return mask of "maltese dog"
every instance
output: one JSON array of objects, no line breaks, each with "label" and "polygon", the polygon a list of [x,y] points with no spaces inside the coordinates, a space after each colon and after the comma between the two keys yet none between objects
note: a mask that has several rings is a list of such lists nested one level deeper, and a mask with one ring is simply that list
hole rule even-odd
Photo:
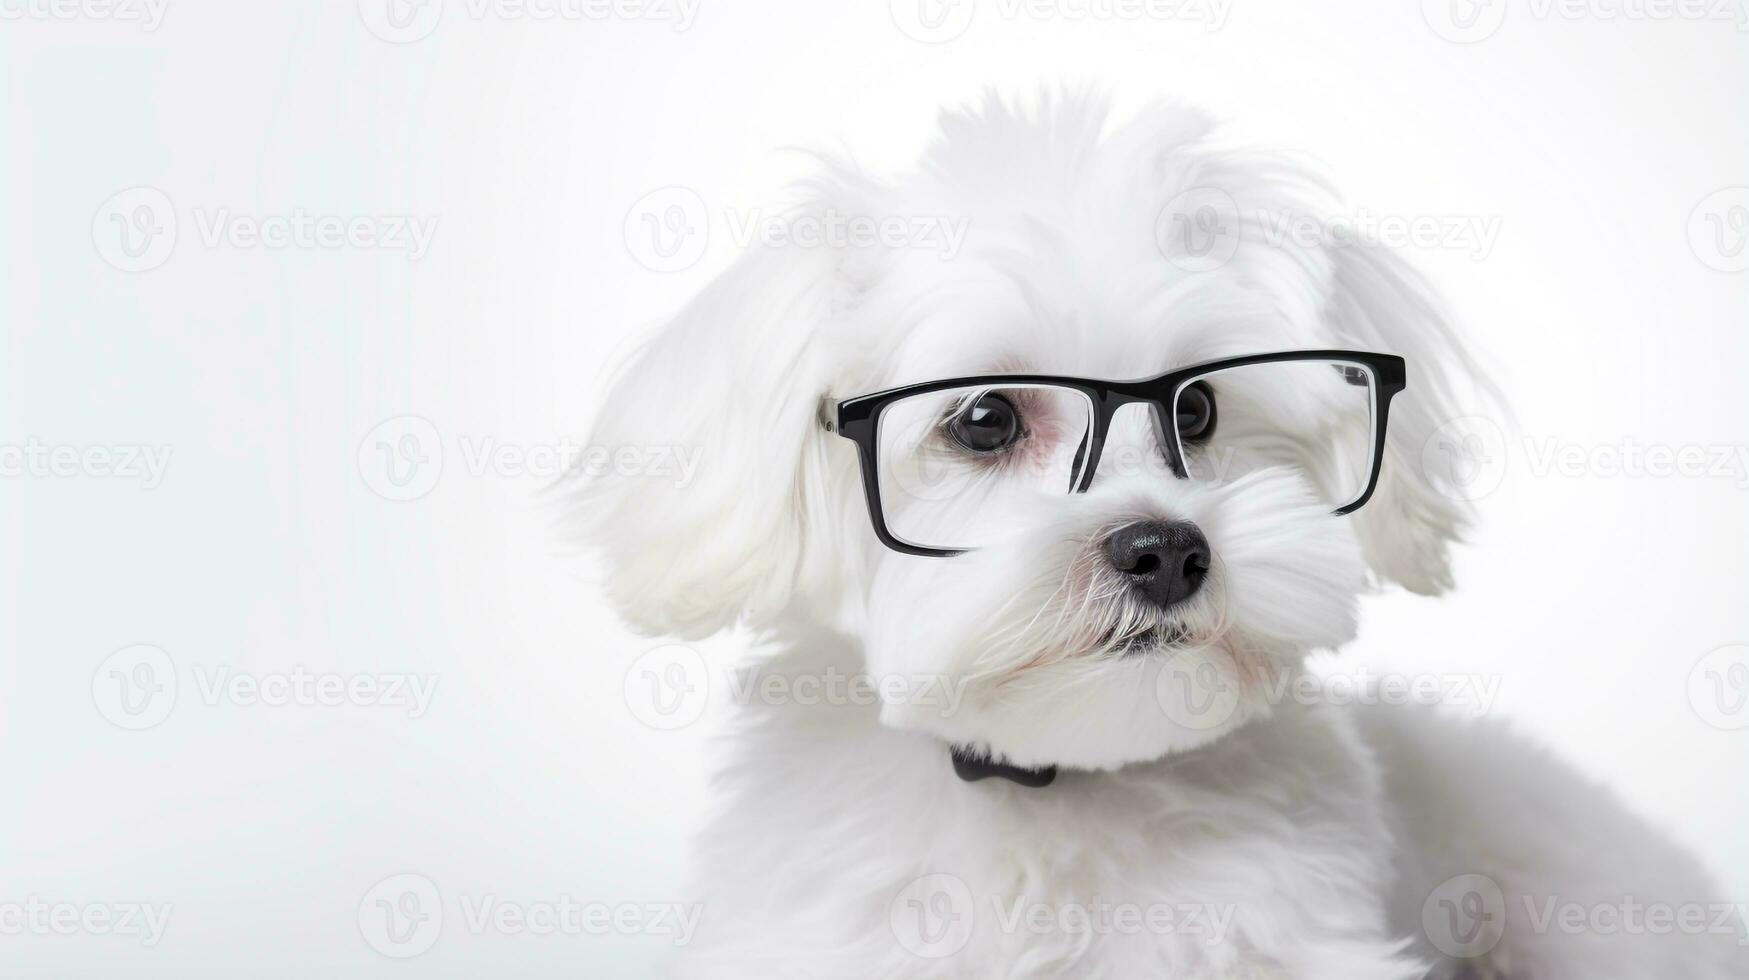
[{"label": "maltese dog", "polygon": [[1426,284],[1393,253],[1358,238],[1281,233],[1335,212],[1320,183],[1280,156],[1223,148],[1202,115],[1161,107],[1114,127],[1100,99],[1066,95],[951,114],[916,172],[885,182],[830,162],[783,221],[793,234],[751,247],[654,335],[614,380],[591,444],[702,448],[697,478],[684,485],[614,473],[592,477],[574,497],[576,529],[606,562],[605,588],[622,616],[647,633],[699,639],[739,624],[753,634],[757,654],[734,675],[756,692],[733,725],[721,796],[695,855],[704,920],[681,968],[705,976],[1056,976],[1360,980],[1746,977],[1737,910],[1715,902],[1703,868],[1600,789],[1493,724],[1457,721],[1433,709],[1299,697],[1308,656],[1354,639],[1359,596],[1385,583],[1432,595],[1451,586],[1448,548],[1466,523],[1450,457],[1422,449],[1446,430],[1478,375]]}]

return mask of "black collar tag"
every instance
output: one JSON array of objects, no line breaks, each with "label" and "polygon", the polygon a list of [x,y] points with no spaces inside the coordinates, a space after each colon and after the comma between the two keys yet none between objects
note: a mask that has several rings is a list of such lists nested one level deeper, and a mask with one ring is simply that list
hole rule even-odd
[{"label": "black collar tag", "polygon": [[952,759],[955,772],[963,781],[974,782],[993,777],[1003,778],[1027,788],[1039,788],[1052,784],[1057,774],[1057,767],[1051,766],[1036,769],[1026,768],[996,762],[987,755],[974,754],[976,750],[955,745],[951,750]]}]

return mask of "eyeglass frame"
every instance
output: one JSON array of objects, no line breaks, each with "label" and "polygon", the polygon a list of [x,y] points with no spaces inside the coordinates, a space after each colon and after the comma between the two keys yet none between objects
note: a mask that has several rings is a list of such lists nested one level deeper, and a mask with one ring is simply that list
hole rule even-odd
[{"label": "eyeglass frame", "polygon": [[909,384],[834,402],[829,393],[822,396],[818,413],[821,427],[851,440],[857,446],[867,505],[874,532],[883,545],[898,552],[921,557],[951,557],[969,550],[922,547],[899,539],[889,528],[882,508],[877,453],[879,418],[889,404],[909,397],[962,387],[1055,386],[1079,391],[1092,405],[1091,427],[1086,438],[1086,461],[1071,493],[1086,493],[1096,475],[1112,420],[1120,409],[1135,403],[1152,407],[1160,420],[1172,420],[1172,437],[1162,448],[1173,474],[1180,479],[1190,478],[1182,456],[1174,406],[1183,389],[1201,377],[1227,370],[1260,364],[1323,361],[1349,362],[1369,369],[1372,380],[1372,440],[1370,469],[1364,489],[1354,500],[1332,511],[1339,517],[1362,507],[1374,493],[1382,467],[1389,410],[1392,399],[1406,388],[1406,361],[1399,355],[1351,350],[1323,349],[1252,354],[1204,361],[1141,380],[1113,381],[1035,374],[1002,374],[980,375]]}]

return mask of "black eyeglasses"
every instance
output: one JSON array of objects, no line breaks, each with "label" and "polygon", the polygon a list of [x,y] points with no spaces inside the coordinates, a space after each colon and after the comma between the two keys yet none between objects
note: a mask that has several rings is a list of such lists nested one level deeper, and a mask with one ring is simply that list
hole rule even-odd
[{"label": "black eyeglasses", "polygon": [[[1380,472],[1389,404],[1406,386],[1405,361],[1396,355],[1342,350],[1317,350],[1258,354],[1208,361],[1142,380],[1106,381],[1039,375],[987,375],[913,384],[821,406],[821,423],[857,444],[869,511],[876,534],[887,547],[908,554],[944,558],[994,541],[1042,494],[1085,493],[1103,463],[1107,472],[1158,472],[1162,477],[1227,483],[1263,469],[1292,465],[1329,499],[1336,514],[1350,514],[1370,498]],[[1118,418],[1132,404],[1138,413]]]}]

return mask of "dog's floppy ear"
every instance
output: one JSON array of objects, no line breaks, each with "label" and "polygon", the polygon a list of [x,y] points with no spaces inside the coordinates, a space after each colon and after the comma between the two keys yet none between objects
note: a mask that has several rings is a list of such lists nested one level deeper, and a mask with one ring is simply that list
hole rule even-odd
[{"label": "dog's floppy ear", "polygon": [[693,472],[652,474],[611,463],[585,476],[567,504],[569,522],[583,544],[602,559],[607,596],[630,623],[645,631],[697,639],[734,624],[746,612],[754,620],[777,611],[788,601],[802,556],[805,467],[818,465],[816,411],[821,391],[809,337],[831,310],[835,279],[831,249],[760,246],[743,255],[654,335],[619,373],[603,399],[589,446],[630,462],[633,454],[675,453],[697,461]]},{"label": "dog's floppy ear", "polygon": [[1333,267],[1326,315],[1337,337],[1356,347],[1398,354],[1407,359],[1408,385],[1391,403],[1385,454],[1377,487],[1370,501],[1353,514],[1369,564],[1376,575],[1424,595],[1444,592],[1452,583],[1448,545],[1460,538],[1471,512],[1454,476],[1450,454],[1425,451],[1443,426],[1447,432],[1463,415],[1456,396],[1459,390],[1491,390],[1442,313],[1432,287],[1401,258],[1380,245],[1354,243],[1328,249]]}]

